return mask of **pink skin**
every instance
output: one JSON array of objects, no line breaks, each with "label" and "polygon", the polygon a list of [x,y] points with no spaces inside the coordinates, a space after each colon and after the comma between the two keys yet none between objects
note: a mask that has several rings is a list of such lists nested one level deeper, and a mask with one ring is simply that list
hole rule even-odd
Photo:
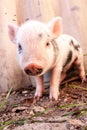
[{"label": "pink skin", "polygon": [[83,56],[81,51],[80,53],[80,58],[74,63],[77,67],[79,72],[80,77],[82,81],[82,83],[86,81],[85,70],[84,69],[83,60]]},{"label": "pink skin", "polygon": [[36,77],[36,82],[37,86],[36,84],[37,87],[36,88],[35,97],[38,98],[42,97],[44,91],[43,80],[43,76],[38,76],[40,77]]},{"label": "pink skin", "polygon": [[[50,99],[54,99],[57,100],[59,95],[59,87],[60,83],[66,76],[66,72],[63,72],[63,64],[65,61],[63,60],[66,60],[67,53],[70,49],[68,45],[58,44],[59,49],[62,50],[62,49],[64,50],[62,54],[62,51],[61,53],[57,58],[55,62],[54,61],[54,53],[53,46],[51,45],[49,46],[50,41],[57,38],[62,34],[62,25],[61,18],[59,17],[57,17],[50,21],[47,25],[46,25],[36,21],[37,22],[30,21],[24,24],[20,27],[10,24],[8,26],[9,32],[9,36],[12,42],[16,43],[17,44],[17,48],[19,47],[20,52],[21,50],[21,46],[22,46],[23,49],[21,53],[19,55],[19,51],[17,49],[17,54],[19,63],[23,71],[30,75],[35,76],[36,82],[36,88],[35,97],[39,98],[42,97],[44,91],[43,78],[43,74],[49,70],[51,70],[50,87]],[[81,64],[79,68],[79,70],[80,76],[82,80],[85,80],[85,75],[82,58],[81,56],[75,64]],[[75,59],[75,56],[72,57]],[[19,44],[22,45],[20,46],[19,46]],[[62,41],[60,40],[59,40],[60,42]],[[73,49],[72,52],[74,51]],[[76,55],[78,56],[77,53]],[[71,63],[72,65],[72,62]],[[40,72],[42,73],[39,73]]]}]

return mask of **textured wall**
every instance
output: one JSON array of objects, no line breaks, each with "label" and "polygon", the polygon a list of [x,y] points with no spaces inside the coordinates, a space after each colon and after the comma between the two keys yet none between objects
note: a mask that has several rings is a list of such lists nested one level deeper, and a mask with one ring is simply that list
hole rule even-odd
[{"label": "textured wall", "polygon": [[9,0],[9,2],[6,0],[1,0],[0,3],[0,92],[7,91],[8,91],[8,88],[13,87],[15,89],[17,89],[21,87],[25,87],[29,85],[30,82],[28,77],[25,77],[21,70],[20,69],[17,62],[16,55],[15,45],[10,42],[7,31],[7,26],[8,22],[15,23],[16,23],[16,19],[15,0]]},{"label": "textured wall", "polygon": [[59,2],[60,7],[59,11],[60,9],[60,14],[63,18],[64,32],[69,34],[73,36],[80,42],[83,49],[83,53],[86,54],[86,56],[84,56],[84,63],[86,71],[87,71],[87,4],[87,0],[58,0]]}]

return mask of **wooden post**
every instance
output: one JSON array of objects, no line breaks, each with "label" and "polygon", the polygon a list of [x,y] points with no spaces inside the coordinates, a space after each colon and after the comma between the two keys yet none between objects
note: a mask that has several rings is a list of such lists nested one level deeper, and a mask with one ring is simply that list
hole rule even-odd
[{"label": "wooden post", "polygon": [[85,69],[87,72],[87,28],[86,30],[87,26],[87,9],[86,4],[87,6],[87,1],[85,0],[81,1],[73,0],[67,1],[69,0],[59,0],[60,8],[60,14],[63,18],[64,33],[67,33],[75,37],[80,43],[82,48],[83,48],[83,52],[85,56],[84,57],[84,61]]},{"label": "wooden post", "polygon": [[11,42],[8,36],[7,24],[10,22],[11,23],[15,23],[16,25],[16,15],[15,4],[15,0],[9,0],[9,2],[6,0],[1,0],[0,3],[0,92],[4,92],[9,90],[10,87],[13,87],[15,89],[19,89],[21,87],[25,87],[29,85],[29,81],[28,77],[25,77],[25,76],[20,69],[20,68],[17,61],[16,55],[16,51],[15,44],[11,43]]},{"label": "wooden post", "polygon": [[59,14],[58,8],[57,4],[58,6],[58,0],[52,1],[54,0],[45,0],[47,1],[43,0],[21,0],[21,3],[20,0],[16,0],[16,6],[17,14],[17,18],[18,24],[20,24],[24,22],[29,19],[34,19],[39,20],[45,22],[47,22],[54,17]]}]

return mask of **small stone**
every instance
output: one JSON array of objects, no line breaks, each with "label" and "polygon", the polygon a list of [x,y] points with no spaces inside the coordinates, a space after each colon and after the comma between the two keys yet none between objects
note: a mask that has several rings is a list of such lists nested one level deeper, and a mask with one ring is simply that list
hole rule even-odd
[{"label": "small stone", "polygon": [[76,126],[74,127],[84,126],[84,123],[79,120],[76,119],[73,119],[69,120],[69,122],[70,124]]},{"label": "small stone", "polygon": [[16,112],[17,113],[21,111],[23,111],[27,109],[27,107],[15,107],[17,108],[13,108],[12,111],[12,112]]},{"label": "small stone", "polygon": [[64,102],[67,102],[69,100],[66,98],[65,97]]},{"label": "small stone", "polygon": [[23,95],[26,97],[29,95],[27,94]]},{"label": "small stone", "polygon": [[74,130],[74,126],[72,126],[71,125],[70,130]]},{"label": "small stone", "polygon": [[29,115],[31,116],[35,115],[33,111],[30,111]]},{"label": "small stone", "polygon": [[40,112],[42,112],[46,110],[44,108],[39,106],[35,106],[33,109],[33,110],[35,113]]},{"label": "small stone", "polygon": [[24,90],[26,91],[22,91],[22,94],[28,94],[28,91]]}]

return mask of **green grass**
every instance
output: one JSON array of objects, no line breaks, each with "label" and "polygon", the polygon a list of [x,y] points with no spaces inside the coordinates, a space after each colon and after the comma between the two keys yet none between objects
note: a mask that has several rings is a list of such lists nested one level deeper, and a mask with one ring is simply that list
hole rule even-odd
[{"label": "green grass", "polygon": [[[8,99],[12,90],[12,87],[11,87],[4,100],[1,102],[0,107],[0,112],[2,112],[4,106],[5,106]],[[10,120],[5,122],[0,121],[0,130],[4,130],[2,129],[9,125],[13,123],[13,122],[14,121]]]},{"label": "green grass", "polygon": [[12,87],[11,87],[8,93],[7,94],[7,95],[3,101],[1,102],[0,107],[0,112],[1,112],[4,106],[5,106],[8,99],[12,90]]},{"label": "green grass", "polygon": [[5,122],[3,123],[4,122],[0,122],[1,123],[0,130],[2,130],[7,126],[13,124],[13,122],[14,121],[10,120]]},{"label": "green grass", "polygon": [[73,88],[80,89],[86,91],[87,91],[87,88],[82,87],[72,84],[70,84],[66,85]]},{"label": "green grass", "polygon": [[72,103],[74,104],[70,103],[71,104],[67,104],[60,106],[57,107],[62,109],[66,108],[70,108],[80,106],[87,105],[87,103],[74,103],[76,104]]},{"label": "green grass", "polygon": [[73,112],[74,111],[68,112],[62,115],[63,116],[71,116],[69,115],[73,116],[76,115],[74,116],[80,117],[86,115],[87,115],[87,108],[82,108],[84,109],[77,110]]}]

